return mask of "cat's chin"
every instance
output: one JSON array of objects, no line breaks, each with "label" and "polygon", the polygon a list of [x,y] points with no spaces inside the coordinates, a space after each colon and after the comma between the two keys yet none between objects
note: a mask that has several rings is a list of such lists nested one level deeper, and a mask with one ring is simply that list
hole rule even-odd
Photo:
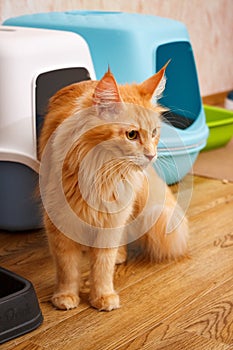
[{"label": "cat's chin", "polygon": [[153,163],[153,162],[148,160],[147,162],[147,160],[145,161],[140,162],[137,166],[139,171],[140,170],[143,171],[148,168],[148,166],[152,165]]},{"label": "cat's chin", "polygon": [[141,159],[137,159],[132,162],[133,161],[130,161],[130,165],[132,170],[141,171],[142,171],[148,167],[152,162],[146,159],[143,159],[139,158]]},{"label": "cat's chin", "polygon": [[135,165],[139,168],[138,170],[142,169],[141,170],[141,171],[145,170],[148,166],[153,165],[156,161],[157,157],[156,156],[151,160],[150,160],[146,158],[142,157],[144,158],[139,158],[139,159],[135,161]]}]

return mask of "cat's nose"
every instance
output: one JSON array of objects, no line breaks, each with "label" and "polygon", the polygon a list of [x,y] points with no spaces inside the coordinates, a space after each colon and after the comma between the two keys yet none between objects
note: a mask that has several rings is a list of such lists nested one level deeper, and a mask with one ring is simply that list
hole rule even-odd
[{"label": "cat's nose", "polygon": [[154,160],[153,159],[156,155],[157,154],[145,154],[145,157],[150,161]]}]

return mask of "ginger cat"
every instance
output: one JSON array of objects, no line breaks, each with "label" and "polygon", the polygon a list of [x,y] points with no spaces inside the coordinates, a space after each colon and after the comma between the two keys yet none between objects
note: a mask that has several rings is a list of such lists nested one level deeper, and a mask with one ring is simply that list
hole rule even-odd
[{"label": "ginger cat", "polygon": [[168,187],[157,175],[152,165],[157,157],[157,148],[160,132],[160,115],[164,108],[153,102],[165,87],[165,65],[159,72],[140,84],[118,85],[109,69],[100,81],[86,81],[68,86],[59,91],[51,98],[39,142],[39,154],[41,161],[40,190],[45,208],[44,221],[50,247],[56,265],[56,287],[52,300],[53,305],[60,309],[71,309],[77,307],[79,303],[80,263],[83,246],[89,246],[90,262],[90,281],[91,285],[90,300],[91,305],[100,310],[111,310],[119,308],[120,304],[118,295],[114,289],[113,280],[115,263],[123,262],[126,258],[125,244],[137,239],[142,245],[150,259],[154,261],[161,261],[165,259],[175,259],[186,254],[188,233],[187,220]]}]

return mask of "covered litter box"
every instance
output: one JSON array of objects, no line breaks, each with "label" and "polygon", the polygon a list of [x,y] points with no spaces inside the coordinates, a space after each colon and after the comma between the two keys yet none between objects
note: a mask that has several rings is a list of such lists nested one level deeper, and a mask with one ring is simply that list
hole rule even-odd
[{"label": "covered litter box", "polygon": [[38,176],[39,164],[37,158],[37,141],[48,100],[56,91],[65,86],[78,81],[90,79],[95,79],[95,75],[89,49],[84,39],[76,34],[49,30],[4,26],[0,26],[0,33],[0,201],[1,205],[0,216],[0,229],[13,230],[20,230],[33,229],[42,226],[40,215],[40,204],[35,198],[35,188],[38,182]]},{"label": "covered litter box", "polygon": [[65,12],[40,13],[8,19],[4,24],[33,27],[56,29],[74,32],[84,37],[90,48],[97,79],[100,79],[105,72],[109,63],[118,83],[133,82],[141,82],[156,72],[171,58],[171,62],[167,69],[167,84],[164,96],[159,102],[170,109],[170,113],[165,113],[161,139],[159,146],[159,157],[155,165],[161,176],[170,184],[177,182],[184,177],[191,168],[200,150],[205,146],[208,133],[208,129],[205,122],[205,117],[200,96],[198,81],[192,49],[186,27],[181,23],[170,19],[147,15],[133,14],[118,12],[82,11],[69,11]]}]

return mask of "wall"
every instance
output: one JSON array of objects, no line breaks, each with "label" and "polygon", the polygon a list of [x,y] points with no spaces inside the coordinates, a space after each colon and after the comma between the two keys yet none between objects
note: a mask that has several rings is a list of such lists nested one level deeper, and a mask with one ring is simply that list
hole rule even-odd
[{"label": "wall", "polygon": [[233,0],[131,0],[127,1],[123,0],[50,0],[43,1],[33,0],[0,0],[0,24],[4,20],[10,17],[38,12],[61,11],[75,9],[88,9],[111,10],[151,14],[176,19],[181,21],[186,24],[190,35],[197,66],[201,91],[202,96],[233,89],[233,21]]}]

